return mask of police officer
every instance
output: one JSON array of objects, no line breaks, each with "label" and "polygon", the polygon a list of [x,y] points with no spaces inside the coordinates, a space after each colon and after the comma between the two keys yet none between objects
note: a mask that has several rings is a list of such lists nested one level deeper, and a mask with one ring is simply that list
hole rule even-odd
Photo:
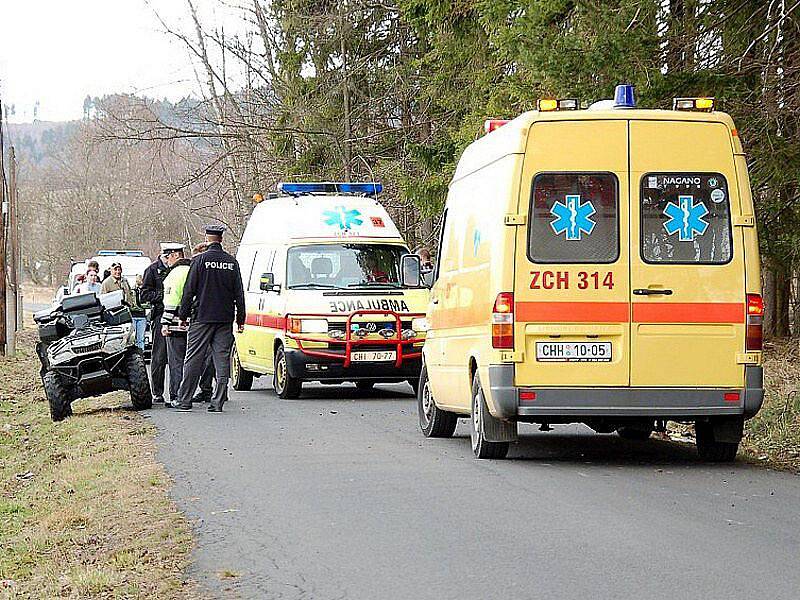
[{"label": "police officer", "polygon": [[166,256],[166,262],[169,268],[169,272],[163,282],[164,292],[164,309],[160,323],[161,332],[165,339],[169,372],[169,400],[167,406],[178,406],[178,392],[183,376],[183,367],[186,351],[186,328],[180,325],[178,311],[191,262],[186,257],[182,245],[180,249],[171,249]]},{"label": "police officer", "polygon": [[152,349],[150,369],[151,375],[151,385],[154,403],[163,403],[165,374],[167,365],[167,357],[166,344],[162,334],[160,323],[163,312],[163,298],[164,294],[163,281],[169,269],[166,262],[166,256],[172,249],[184,247],[180,244],[166,242],[161,244],[161,253],[158,259],[144,270],[140,292],[140,301],[151,304]]},{"label": "police officer", "polygon": [[223,404],[227,399],[227,386],[230,374],[230,355],[234,339],[232,324],[236,321],[239,332],[243,331],[245,318],[244,291],[238,263],[235,258],[223,250],[221,244],[224,228],[216,225],[208,225],[205,230],[209,249],[192,260],[178,315],[183,322],[192,317],[188,331],[186,357],[182,382],[180,387],[178,410],[187,411],[192,409],[192,397],[205,367],[206,352],[210,348],[217,378],[216,388],[208,408],[208,412],[221,412]]}]

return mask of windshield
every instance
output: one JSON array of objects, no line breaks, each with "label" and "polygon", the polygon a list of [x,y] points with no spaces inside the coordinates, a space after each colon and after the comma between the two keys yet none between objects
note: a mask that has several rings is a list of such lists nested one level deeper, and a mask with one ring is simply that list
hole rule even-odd
[{"label": "windshield", "polygon": [[400,287],[400,268],[401,256],[409,252],[403,246],[383,244],[355,244],[343,243],[309,245],[290,248],[287,255],[287,287],[298,289],[305,288],[336,289],[382,287]]}]

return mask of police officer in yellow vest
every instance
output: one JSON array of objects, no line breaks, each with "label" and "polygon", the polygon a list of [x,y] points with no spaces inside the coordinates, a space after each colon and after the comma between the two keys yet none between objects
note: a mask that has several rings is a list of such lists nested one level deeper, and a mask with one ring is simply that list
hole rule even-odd
[{"label": "police officer in yellow vest", "polygon": [[166,406],[176,406],[178,401],[178,393],[183,377],[183,365],[185,360],[187,339],[186,334],[187,329],[181,325],[177,315],[182,298],[185,284],[189,271],[190,261],[185,257],[184,246],[180,244],[171,244],[167,250],[165,258],[169,271],[163,283],[164,287],[164,309],[161,319],[161,331],[166,343],[168,367],[169,371],[169,400]]}]

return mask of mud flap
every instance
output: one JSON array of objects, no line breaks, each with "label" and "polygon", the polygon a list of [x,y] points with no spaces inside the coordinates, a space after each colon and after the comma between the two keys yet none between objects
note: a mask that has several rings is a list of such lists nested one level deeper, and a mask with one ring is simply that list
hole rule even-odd
[{"label": "mud flap", "polygon": [[515,442],[518,438],[518,428],[516,422],[502,420],[493,416],[488,409],[484,400],[482,403],[482,422],[484,439],[490,442]]},{"label": "mud flap", "polygon": [[739,443],[743,436],[743,429],[744,419],[740,417],[734,418],[715,420],[710,423],[713,429],[714,442],[735,443]]}]

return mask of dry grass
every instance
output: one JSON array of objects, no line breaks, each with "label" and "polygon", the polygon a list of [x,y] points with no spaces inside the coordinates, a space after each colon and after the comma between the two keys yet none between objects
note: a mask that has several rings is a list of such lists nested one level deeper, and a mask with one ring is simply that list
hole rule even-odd
[{"label": "dry grass", "polygon": [[130,405],[127,394],[119,393],[94,400],[75,403],[75,416],[57,425],[51,422],[38,375],[38,362],[32,350],[33,336],[29,330],[20,338],[20,356],[0,361],[0,561],[0,596],[12,598],[192,598],[198,595],[183,575],[192,545],[188,523],[167,496],[169,479],[155,459],[154,428],[136,413],[125,408]]},{"label": "dry grass", "polygon": [[759,414],[747,423],[745,437],[742,444],[743,452],[748,459],[768,464],[773,467],[790,470],[800,473],[800,391],[800,350],[797,339],[766,344],[764,366],[766,394],[764,404]]}]

